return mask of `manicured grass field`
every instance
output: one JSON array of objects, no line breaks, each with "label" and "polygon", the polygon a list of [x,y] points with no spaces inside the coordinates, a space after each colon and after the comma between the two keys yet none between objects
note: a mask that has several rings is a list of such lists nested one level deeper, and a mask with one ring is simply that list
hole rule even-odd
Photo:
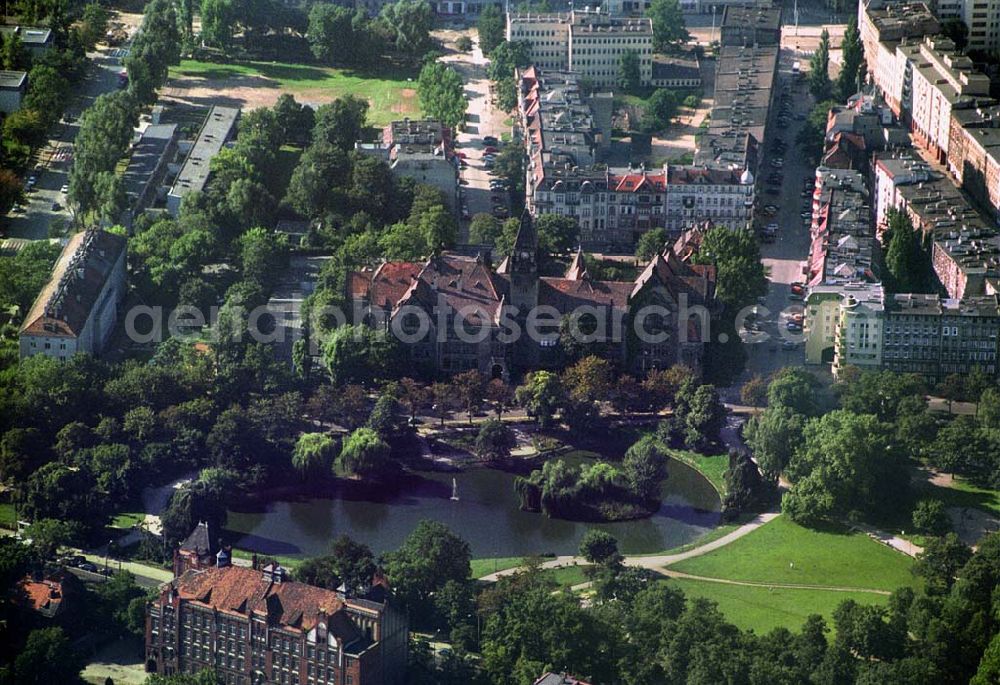
[{"label": "manicured grass field", "polygon": [[704,475],[721,495],[725,493],[725,474],[729,464],[728,455],[724,454],[709,456],[690,451],[666,448],[670,456],[694,468]]},{"label": "manicured grass field", "polygon": [[672,570],[700,576],[770,583],[796,584],[890,590],[903,586],[916,586],[919,580],[910,573],[913,560],[859,533],[814,531],[795,524],[786,516],[781,516],[733,543],[703,556],[690,559],[671,566]]},{"label": "manicured grass field", "polygon": [[471,560],[472,578],[477,579],[495,572],[521,566],[523,562],[523,557],[508,557],[504,558],[489,558],[475,559]]},{"label": "manicured grass field", "polygon": [[569,588],[590,581],[585,574],[585,570],[589,567],[578,565],[576,566],[568,566],[545,570],[543,572],[545,576],[564,588]]},{"label": "manicured grass field", "polygon": [[420,109],[415,90],[415,80],[407,81],[414,75],[395,72],[371,73],[309,65],[252,61],[235,64],[221,64],[183,59],[180,64],[170,69],[170,79],[184,78],[204,80],[206,86],[215,87],[223,96],[227,86],[234,88],[273,88],[275,83],[280,90],[297,95],[308,102],[310,96],[323,95],[330,98],[351,94],[368,100],[371,106],[368,117],[370,125],[383,125],[404,115],[419,116]]},{"label": "manicured grass field", "polygon": [[888,596],[862,592],[839,592],[833,591],[739,586],[684,579],[669,579],[668,582],[681,589],[690,598],[703,597],[717,602],[720,610],[728,620],[743,629],[751,629],[761,635],[777,627],[784,627],[796,633],[810,614],[821,614],[830,624],[834,609],[842,602],[849,599],[865,604],[886,604]]},{"label": "manicured grass field", "polygon": [[[293,570],[304,560],[303,558],[280,555],[261,555],[258,557],[270,559],[287,568]],[[248,560],[252,559],[253,552],[239,549],[232,549],[233,558],[236,558]]]}]

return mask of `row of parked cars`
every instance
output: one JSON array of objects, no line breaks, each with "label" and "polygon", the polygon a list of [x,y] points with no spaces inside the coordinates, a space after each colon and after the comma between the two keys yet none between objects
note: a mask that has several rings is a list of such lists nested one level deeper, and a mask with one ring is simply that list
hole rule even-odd
[{"label": "row of parked cars", "polygon": [[97,573],[108,574],[108,569],[102,569],[93,563],[88,561],[81,555],[74,555],[72,556],[64,557],[59,560],[60,565],[74,568],[93,573]]}]

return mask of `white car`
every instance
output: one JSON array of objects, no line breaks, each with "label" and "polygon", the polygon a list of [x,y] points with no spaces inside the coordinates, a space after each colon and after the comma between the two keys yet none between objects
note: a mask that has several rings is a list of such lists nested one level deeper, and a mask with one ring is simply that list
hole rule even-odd
[{"label": "white car", "polygon": [[68,184],[63,184],[60,190],[61,193],[65,195],[69,193],[69,188]]}]

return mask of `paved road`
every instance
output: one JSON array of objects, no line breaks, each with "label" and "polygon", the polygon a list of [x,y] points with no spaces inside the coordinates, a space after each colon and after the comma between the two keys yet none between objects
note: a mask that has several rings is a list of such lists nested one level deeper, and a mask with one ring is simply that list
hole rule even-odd
[{"label": "paved road", "polygon": [[[472,53],[455,53],[447,55],[441,59],[461,75],[466,86],[466,94],[469,99],[465,129],[456,136],[456,151],[466,154],[467,168],[461,171],[463,197],[470,218],[478,213],[492,213],[492,205],[489,181],[493,176],[483,166],[483,136],[493,136],[499,139],[502,133],[509,132],[509,127],[502,126],[507,114],[494,108],[489,101],[489,81],[486,74],[488,59],[480,52],[477,31],[471,30],[465,33],[473,40],[474,47]],[[459,244],[468,244],[468,219],[461,222]]]},{"label": "paved road", "polygon": [[[72,123],[58,122],[50,133],[50,138],[38,155],[43,171],[35,174],[37,180],[36,189],[26,195],[28,203],[23,212],[9,214],[7,221],[7,236],[15,238],[23,238],[35,240],[48,238],[51,224],[58,221],[70,222],[71,216],[65,207],[66,198],[59,190],[67,183],[72,153],[72,145],[79,128],[79,116],[100,95],[117,89],[117,74],[123,69],[118,60],[109,56],[110,51],[88,53],[91,63],[80,93],[67,110],[76,119]],[[53,209],[53,203],[58,203],[60,209]]]}]

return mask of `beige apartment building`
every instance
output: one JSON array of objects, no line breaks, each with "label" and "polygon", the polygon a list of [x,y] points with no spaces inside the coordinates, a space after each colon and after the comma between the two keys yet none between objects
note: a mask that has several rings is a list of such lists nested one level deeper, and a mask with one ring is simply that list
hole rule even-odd
[{"label": "beige apartment building", "polygon": [[621,57],[631,51],[638,54],[641,80],[644,85],[650,84],[652,75],[653,39],[651,19],[644,17],[628,17],[614,16],[597,9],[583,8],[564,13],[508,13],[506,35],[508,40],[528,42],[531,46],[534,65],[544,70],[573,71],[597,87],[617,86]]}]

